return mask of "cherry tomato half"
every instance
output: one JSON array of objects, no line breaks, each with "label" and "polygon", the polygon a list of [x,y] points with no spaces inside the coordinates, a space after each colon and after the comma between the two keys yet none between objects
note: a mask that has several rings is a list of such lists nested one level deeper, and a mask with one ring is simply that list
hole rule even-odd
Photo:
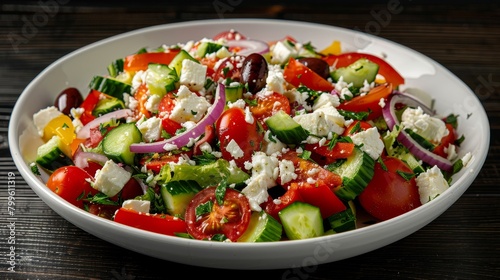
[{"label": "cherry tomato half", "polygon": [[[204,240],[205,239],[211,239],[214,235],[221,234],[225,235],[228,239],[234,242],[244,233],[247,228],[250,221],[251,212],[250,205],[247,198],[239,192],[231,188],[227,188],[225,193],[223,205],[219,205],[216,199],[216,187],[208,187],[197,193],[189,204],[186,209],[185,218],[188,233],[196,239]],[[197,213],[197,207],[207,205],[207,203],[212,203],[212,207],[205,213],[201,214]]]},{"label": "cherry tomato half", "polygon": [[89,181],[93,179],[91,175],[79,167],[73,166],[65,166],[56,170],[50,175],[46,184],[48,188],[70,203],[82,209],[84,200],[79,199],[84,193],[85,197],[88,194],[95,195],[98,191],[91,187]]},{"label": "cherry tomato half", "polygon": [[398,216],[418,207],[421,205],[418,189],[416,185],[415,177],[411,177],[411,179],[405,178],[397,172],[402,172],[406,174],[412,174],[413,172],[404,162],[397,158],[391,157],[386,157],[383,162],[387,170],[378,162],[376,163],[373,178],[364,190],[358,197],[360,204],[369,214],[378,219],[385,220]]},{"label": "cherry tomato half", "polygon": [[287,97],[282,94],[275,92],[271,93],[273,94],[267,95],[256,95],[257,106],[251,106],[250,110],[254,116],[265,129],[267,126],[265,123],[265,119],[273,115],[281,110],[290,115],[291,109],[290,103]]},{"label": "cherry tomato half", "polygon": [[[254,151],[259,149],[263,138],[261,133],[259,132],[256,119],[254,118],[253,123],[248,123],[246,120],[245,111],[238,107],[232,107],[223,112],[216,123],[216,135],[220,142],[222,157],[229,161],[234,160],[237,166],[243,169],[245,161],[251,161],[251,158]],[[232,141],[234,141],[239,147],[232,146]]]}]

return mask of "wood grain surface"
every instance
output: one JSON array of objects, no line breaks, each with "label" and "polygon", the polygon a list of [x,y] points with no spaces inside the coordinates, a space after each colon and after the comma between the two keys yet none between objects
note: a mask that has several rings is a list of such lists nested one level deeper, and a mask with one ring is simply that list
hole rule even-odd
[{"label": "wood grain surface", "polygon": [[[500,9],[496,1],[473,1],[469,2],[400,0],[376,1],[283,1],[279,2],[238,0],[192,1],[138,1],[134,2],[72,1],[43,0],[39,1],[3,1],[0,5],[0,255],[0,279],[169,279],[196,276],[226,279],[243,277],[277,279],[494,279],[500,276],[500,164]],[[491,143],[488,157],[478,177],[462,197],[441,216],[422,229],[401,240],[377,250],[345,260],[307,268],[260,271],[239,271],[212,269],[179,264],[149,257],[118,247],[84,232],[56,214],[29,188],[15,167],[9,152],[7,140],[9,117],[16,100],[23,89],[39,72],[60,57],[83,46],[117,34],[153,25],[209,18],[272,18],[307,21],[360,30],[388,39],[418,51],[442,64],[466,83],[479,98],[487,112],[491,127]],[[8,273],[10,253],[7,203],[8,199],[7,186],[9,180],[15,181],[16,216],[16,273]],[[37,20],[38,27],[30,30],[26,24]],[[23,36],[24,40],[12,41],[14,34]],[[225,2],[224,11],[216,7]]]}]

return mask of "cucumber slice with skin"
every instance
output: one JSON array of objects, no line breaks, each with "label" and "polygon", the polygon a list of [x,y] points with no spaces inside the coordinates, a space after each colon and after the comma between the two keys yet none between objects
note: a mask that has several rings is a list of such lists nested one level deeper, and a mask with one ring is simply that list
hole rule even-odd
[{"label": "cucumber slice with skin", "polygon": [[356,216],[353,210],[353,207],[347,207],[347,209],[343,211],[336,213],[333,215],[327,218],[328,221],[332,230],[336,233],[338,233],[351,230],[356,229]]},{"label": "cucumber slice with skin", "polygon": [[235,102],[240,99],[242,98],[243,94],[244,85],[240,84],[236,85],[225,86],[225,91],[226,101],[229,102]]},{"label": "cucumber slice with skin", "polygon": [[92,112],[94,116],[98,117],[116,110],[124,109],[125,107],[124,103],[120,100],[117,98],[113,97],[111,98],[107,98],[99,100]]},{"label": "cucumber slice with skin", "polygon": [[130,145],[136,143],[140,143],[142,140],[142,135],[140,131],[134,123],[122,123],[115,128],[108,132],[104,137],[102,141],[102,145],[103,153],[111,159],[129,165],[133,165],[135,158],[135,153],[130,151]]},{"label": "cucumber slice with skin", "polygon": [[324,230],[323,221],[319,207],[317,207],[307,203],[296,201],[283,209],[278,213],[286,235],[289,239],[294,240],[311,238],[321,236],[324,234]]},{"label": "cucumber slice with skin", "polygon": [[218,159],[218,160],[209,164],[203,165],[179,164],[174,166],[172,170],[169,170],[174,173],[169,181],[190,180],[195,180],[202,188],[215,185],[218,185],[223,178],[227,178],[227,184],[237,184],[245,181],[251,176],[237,167],[232,167],[228,161],[223,159]]},{"label": "cucumber slice with skin", "polygon": [[282,142],[286,144],[299,144],[308,137],[308,132],[288,114],[281,110],[276,113],[270,117],[266,119],[265,123],[266,123],[272,133]]},{"label": "cucumber slice with skin", "polygon": [[216,52],[223,47],[223,45],[212,42],[206,41],[207,42],[203,42],[198,46],[196,54],[198,57],[202,58],[209,54],[215,53]]},{"label": "cucumber slice with skin", "polygon": [[131,94],[131,85],[122,82],[114,79],[101,76],[94,76],[89,85],[90,89],[93,89],[119,99],[123,101],[123,94],[126,93]]},{"label": "cucumber slice with skin", "polygon": [[259,212],[253,212],[250,219],[250,222],[245,232],[238,240],[238,242],[268,242],[279,241],[282,236],[283,228],[281,224],[274,218],[270,215],[263,211]]},{"label": "cucumber slice with skin", "polygon": [[181,73],[182,66],[182,62],[184,59],[188,59],[196,62],[199,63],[199,61],[192,57],[187,51],[183,50],[181,50],[173,59],[169,64],[168,67],[172,69],[175,69],[176,72],[178,77],[180,77]]},{"label": "cucumber slice with skin", "polygon": [[73,165],[72,161],[66,154],[68,151],[63,152],[64,148],[63,144],[59,136],[53,136],[51,139],[39,147],[37,151],[37,156],[35,160],[39,165],[47,170],[52,171],[56,170],[57,168],[69,165]]},{"label": "cucumber slice with skin", "polygon": [[331,76],[334,81],[339,81],[340,77],[343,77],[343,81],[347,83],[352,83],[354,87],[358,88],[362,88],[365,80],[369,83],[373,82],[375,79],[379,69],[379,65],[365,58],[362,58],[347,66],[339,68],[330,73]]},{"label": "cucumber slice with skin", "polygon": [[343,179],[343,184],[335,189],[335,194],[344,201],[348,201],[352,200],[362,192],[371,180],[374,174],[375,161],[366,153],[357,147],[355,147],[353,154],[351,154],[343,164],[332,170],[330,170],[340,175]]},{"label": "cucumber slice with skin", "polygon": [[149,73],[146,78],[146,83],[149,90],[151,94],[163,96],[168,92],[172,91],[176,88],[176,84],[179,80],[176,70],[171,68],[164,64],[152,63],[148,65]]},{"label": "cucumber slice with skin", "polygon": [[196,181],[190,180],[185,180],[181,181],[172,181],[165,184],[161,185],[160,190],[161,195],[168,213],[174,216],[183,217],[188,204],[189,204],[192,199],[201,189],[199,185]]}]

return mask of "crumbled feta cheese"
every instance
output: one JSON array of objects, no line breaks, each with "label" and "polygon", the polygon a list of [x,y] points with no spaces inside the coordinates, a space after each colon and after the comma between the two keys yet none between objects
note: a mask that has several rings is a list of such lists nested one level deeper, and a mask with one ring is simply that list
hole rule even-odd
[{"label": "crumbled feta cheese", "polygon": [[112,197],[119,193],[131,177],[131,173],[121,167],[112,160],[108,160],[101,169],[96,172],[95,176],[95,180],[91,187],[105,194],[110,197]]},{"label": "crumbled feta cheese", "polygon": [[457,158],[458,154],[457,156],[456,150],[456,146],[450,143],[444,150],[444,151],[447,155],[447,159],[450,161],[452,161]]},{"label": "crumbled feta cheese", "polygon": [[283,160],[279,162],[279,175],[280,181],[282,185],[296,179],[298,176],[295,172],[295,167],[293,162],[289,160]]},{"label": "crumbled feta cheese", "polygon": [[404,129],[410,129],[421,136],[430,141],[435,143],[439,143],[441,139],[449,133],[447,128],[445,122],[438,118],[429,115],[423,112],[423,110],[419,107],[415,109],[413,108],[407,108],[403,113],[401,119],[402,119],[401,124]]},{"label": "crumbled feta cheese", "polygon": [[340,100],[338,96],[334,94],[325,93],[323,94],[322,94],[314,101],[313,110],[316,110],[323,107],[338,107],[340,104]]},{"label": "crumbled feta cheese", "polygon": [[157,140],[161,137],[162,125],[162,121],[159,117],[154,116],[141,122],[137,124],[138,129],[141,131],[144,143],[145,142],[153,142]]},{"label": "crumbled feta cheese", "polygon": [[385,101],[385,99],[384,98],[380,98],[378,105],[382,108],[384,108],[386,104]]},{"label": "crumbled feta cheese", "polygon": [[187,121],[191,121],[198,122],[204,115],[210,106],[210,104],[204,97],[198,96],[194,93],[189,90],[185,85],[181,85],[178,90],[177,97],[175,100],[175,105],[169,117],[171,119],[179,123],[183,123]]},{"label": "crumbled feta cheese", "polygon": [[137,212],[144,213],[149,213],[150,209],[150,201],[146,200],[142,200],[130,199],[129,200],[125,200],[122,204],[122,206],[123,208],[133,210]]},{"label": "crumbled feta cheese", "polygon": [[282,143],[279,139],[275,138],[277,137],[271,133],[268,129],[265,133],[263,140],[264,140],[262,144],[263,144],[261,150],[268,155],[270,155],[281,152],[282,149],[286,147],[286,144]]},{"label": "crumbled feta cheese", "polygon": [[227,145],[225,148],[227,152],[229,152],[233,158],[237,159],[242,157],[244,156],[244,152],[234,139],[232,139]]},{"label": "crumbled feta cheese", "polygon": [[247,197],[250,204],[251,209],[254,211],[261,211],[262,209],[259,205],[266,201],[267,201],[269,195],[268,192],[268,187],[266,181],[265,174],[259,174],[252,177],[246,181],[247,185],[241,192]]},{"label": "crumbled feta cheese", "polygon": [[158,110],[159,104],[161,100],[161,96],[156,94],[151,94],[153,95],[150,95],[145,104],[145,107],[148,111],[153,112],[157,112]]},{"label": "crumbled feta cheese", "polygon": [[336,133],[340,135],[344,132],[343,122],[343,118],[337,111],[334,107],[323,107],[311,113],[299,115],[294,116],[293,119],[312,134],[317,136],[324,137],[328,136],[330,132]]},{"label": "crumbled feta cheese", "polygon": [[447,182],[440,170],[437,166],[433,166],[433,167],[429,169],[425,172],[419,174],[416,178],[416,185],[417,183],[421,203],[424,204],[430,201],[435,198],[442,193],[449,187]]},{"label": "crumbled feta cheese", "polygon": [[238,100],[234,102],[228,101],[228,105],[227,103],[228,108],[238,107],[239,108],[244,109],[246,105],[246,102],[242,99],[238,99]]},{"label": "crumbled feta cheese", "polygon": [[134,97],[126,93],[124,93],[123,98],[124,98],[124,102],[126,107],[132,110],[135,110],[137,107],[139,103]]},{"label": "crumbled feta cheese", "polygon": [[273,156],[268,156],[262,152],[256,152],[252,157],[252,176],[244,182],[248,185],[241,192],[246,195],[249,200],[252,210],[257,211],[261,210],[259,204],[267,201],[268,195],[267,189],[276,186],[276,179],[278,178],[279,168],[279,161],[277,157]]},{"label": "crumbled feta cheese", "polygon": [[186,86],[193,91],[197,91],[202,89],[205,83],[206,76],[207,70],[207,66],[194,61],[185,58],[182,62],[181,74],[179,79],[179,83]]},{"label": "crumbled feta cheese", "polygon": [[380,156],[384,149],[384,144],[376,127],[372,127],[366,130],[361,131],[351,136],[351,138],[354,144],[360,146],[361,150],[369,154],[372,159],[376,160]]},{"label": "crumbled feta cheese", "polygon": [[276,92],[282,94],[285,92],[286,88],[286,82],[283,75],[283,69],[278,65],[270,65],[268,70],[268,74],[266,80],[266,90],[272,92]]},{"label": "crumbled feta cheese", "polygon": [[251,112],[249,107],[246,107],[245,110],[245,122],[250,123],[248,124],[253,124],[254,122],[254,118],[252,113]]},{"label": "crumbled feta cheese", "polygon": [[43,138],[45,126],[53,119],[63,114],[54,106],[49,106],[48,108],[42,109],[33,115],[33,121],[37,129],[38,133]]}]

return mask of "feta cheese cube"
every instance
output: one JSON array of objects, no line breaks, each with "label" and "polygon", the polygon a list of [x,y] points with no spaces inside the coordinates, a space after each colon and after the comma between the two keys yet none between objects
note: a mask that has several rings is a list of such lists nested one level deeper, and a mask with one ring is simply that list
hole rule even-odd
[{"label": "feta cheese cube", "polygon": [[175,100],[175,105],[169,117],[171,119],[179,123],[183,123],[187,121],[191,121],[198,122],[205,114],[210,106],[210,103],[203,97],[197,95],[189,90],[185,85],[181,85],[177,93],[177,97]]},{"label": "feta cheese cube", "polygon": [[137,125],[142,134],[143,140],[145,142],[153,142],[159,139],[161,135],[162,127],[162,121],[159,117],[154,116],[141,122]]},{"label": "feta cheese cube", "polygon": [[282,64],[286,62],[291,58],[289,57],[295,56],[297,52],[293,47],[288,44],[281,41],[279,41],[272,47],[271,54],[271,63],[276,64]]},{"label": "feta cheese cube", "polygon": [[442,193],[449,187],[447,182],[440,170],[436,165],[425,172],[419,174],[416,178],[416,182],[418,189],[421,203],[424,204],[430,201],[435,198]]},{"label": "feta cheese cube", "polygon": [[[341,118],[333,113],[335,111],[326,109],[325,110],[317,110],[311,113],[299,115],[294,116],[293,119],[312,134],[318,136],[323,137],[327,137],[331,133],[342,134],[344,131],[344,127],[339,124],[339,120],[343,120],[343,117]],[[336,108],[330,107],[333,108],[336,112]]]},{"label": "feta cheese cube", "polygon": [[128,199],[130,200],[125,200],[122,204],[122,206],[123,208],[133,210],[137,212],[144,213],[149,213],[150,209],[150,201],[144,200]]},{"label": "feta cheese cube", "polygon": [[323,107],[338,107],[340,104],[340,100],[338,96],[334,94],[323,93],[315,101],[313,106],[313,110],[316,110]]},{"label": "feta cheese cube", "polygon": [[33,121],[36,127],[38,134],[43,138],[45,126],[53,119],[63,114],[54,106],[49,106],[48,108],[42,109],[33,115]]},{"label": "feta cheese cube", "polygon": [[95,176],[95,180],[93,184],[92,183],[93,188],[105,194],[110,197],[112,197],[119,193],[131,177],[131,173],[121,167],[112,160],[108,160],[101,169],[96,172]]},{"label": "feta cheese cube", "polygon": [[187,86],[190,90],[194,91],[198,91],[202,89],[205,83],[207,68],[207,66],[191,60],[185,58],[182,62],[181,74],[179,80],[180,84]]},{"label": "feta cheese cube", "polygon": [[423,110],[419,107],[417,108],[407,108],[403,113],[401,119],[402,119],[401,124],[406,129],[410,129],[421,136],[430,141],[435,143],[439,143],[441,139],[449,133],[447,128],[445,122],[438,118],[429,115],[423,112]]},{"label": "feta cheese cube", "polygon": [[365,152],[369,154],[372,159],[377,160],[382,153],[384,149],[384,144],[376,127],[372,127],[364,131],[361,131],[351,136],[352,141],[356,145],[361,146],[360,149]]}]

